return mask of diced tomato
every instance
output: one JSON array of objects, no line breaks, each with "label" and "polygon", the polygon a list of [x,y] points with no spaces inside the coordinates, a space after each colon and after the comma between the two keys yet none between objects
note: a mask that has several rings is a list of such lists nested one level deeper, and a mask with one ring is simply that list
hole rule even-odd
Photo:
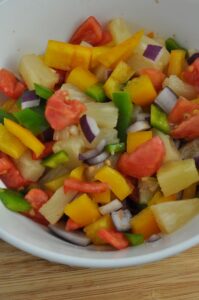
[{"label": "diced tomato", "polygon": [[0,175],[2,175],[8,172],[8,169],[9,171],[12,167],[12,165],[11,161],[10,161],[5,157],[0,157]]},{"label": "diced tomato", "polygon": [[111,229],[100,229],[97,234],[99,237],[107,243],[111,245],[115,248],[119,250],[126,248],[129,246],[129,242],[128,241],[124,235],[124,234]]},{"label": "diced tomato", "polygon": [[36,212],[33,208],[30,213],[24,213],[22,214],[29,218],[35,222],[45,226],[48,226],[49,222],[45,219],[43,215],[41,215],[37,210]]},{"label": "diced tomato", "polygon": [[21,82],[17,79],[13,73],[5,69],[1,69],[0,72],[0,92],[1,92],[5,95],[14,99],[16,99],[20,97],[26,88],[25,84]]},{"label": "diced tomato", "polygon": [[199,137],[199,114],[194,116],[193,116],[179,124],[175,129],[171,131],[171,134],[173,138],[179,139],[183,139],[192,140]]},{"label": "diced tomato", "polygon": [[108,188],[108,184],[99,182],[84,182],[76,179],[70,178],[69,178],[64,181],[64,189],[65,193],[72,190],[84,193],[101,193],[107,191],[109,187]]},{"label": "diced tomato", "polygon": [[73,221],[73,220],[69,218],[66,223],[65,230],[68,231],[74,231],[78,229],[82,228],[82,225],[80,225]]},{"label": "diced tomato", "polygon": [[165,153],[165,149],[164,145],[162,141],[159,137],[153,137],[152,139],[146,142],[140,146],[133,152],[129,154],[127,153],[122,154],[117,164],[118,168],[123,174],[135,177],[136,178],[140,178],[153,175],[160,167],[162,165]]},{"label": "diced tomato", "polygon": [[182,76],[183,80],[190,84],[194,86],[199,87],[199,58],[197,59],[189,66],[188,67],[182,74]]},{"label": "diced tomato", "polygon": [[183,97],[180,97],[176,104],[170,113],[168,117],[169,122],[174,124],[178,124],[180,123],[192,115],[195,110],[199,110],[199,104],[194,103],[188,100]]},{"label": "diced tomato", "polygon": [[58,90],[49,98],[46,107],[45,112],[45,116],[47,120],[53,129],[57,130],[61,130],[68,126],[77,124],[83,112],[85,112],[86,108],[84,104],[79,101],[75,100],[69,100],[67,92],[60,90]]},{"label": "diced tomato", "polygon": [[101,41],[96,45],[99,46],[105,45],[111,42],[112,40],[112,36],[110,32],[111,31],[105,30],[103,32]]},{"label": "diced tomato", "polygon": [[52,141],[50,142],[48,142],[44,143],[45,147],[44,151],[43,151],[39,157],[34,154],[36,153],[32,153],[32,159],[35,160],[39,160],[44,158],[50,155],[53,151],[52,149],[53,149],[54,142]]},{"label": "diced tomato", "polygon": [[164,80],[166,77],[166,75],[162,72],[159,70],[158,70],[151,68],[144,68],[139,71],[140,75],[147,75],[150,79],[153,85],[157,91],[160,91],[162,89],[162,85]]},{"label": "diced tomato", "polygon": [[38,210],[47,202],[49,198],[46,192],[40,189],[39,189],[33,188],[35,189],[32,189],[25,195],[25,199],[30,203],[33,209]]},{"label": "diced tomato", "polygon": [[94,46],[99,43],[102,39],[103,32],[102,27],[95,17],[91,16],[88,18],[79,26],[70,39],[70,43],[75,44],[79,44],[83,41],[87,42]]}]

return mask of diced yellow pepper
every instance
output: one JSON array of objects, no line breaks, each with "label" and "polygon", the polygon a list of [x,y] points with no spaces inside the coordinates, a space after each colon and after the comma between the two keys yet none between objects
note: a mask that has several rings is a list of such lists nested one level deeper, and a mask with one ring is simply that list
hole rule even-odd
[{"label": "diced yellow pepper", "polygon": [[87,237],[91,239],[92,243],[96,245],[102,245],[107,243],[101,239],[97,234],[100,229],[114,229],[114,226],[111,218],[110,215],[105,215],[96,221],[96,222],[89,225],[84,228],[84,232],[85,232]]},{"label": "diced yellow pepper", "polygon": [[110,167],[106,166],[100,168],[95,175],[95,179],[100,181],[103,182],[107,183],[112,191],[121,201],[125,199],[126,197],[132,193],[133,189],[133,187],[129,185],[124,176],[122,175],[116,170]]},{"label": "diced yellow pepper", "polygon": [[83,91],[85,91],[91,86],[97,83],[98,81],[97,77],[94,74],[87,70],[80,67],[78,67],[72,70],[67,78],[67,83],[70,83],[74,85]]},{"label": "diced yellow pepper", "polygon": [[67,204],[64,210],[64,213],[68,216],[75,222],[82,226],[86,226],[90,224],[95,222],[96,220],[100,218],[100,215],[97,204],[93,201],[91,199],[87,194],[82,194],[81,196],[73,200],[71,203]]},{"label": "diced yellow pepper", "polygon": [[109,49],[110,51],[110,47],[105,46],[102,46],[98,47],[94,47],[92,48],[91,61],[91,68],[95,68],[99,63],[98,58],[100,55],[105,54]]},{"label": "diced yellow pepper", "polygon": [[121,84],[125,83],[126,82],[132,77],[135,72],[133,70],[128,64],[123,61],[120,61],[115,68],[111,74],[111,78],[115,79],[116,80]]},{"label": "diced yellow pepper", "polygon": [[85,166],[83,165],[80,166],[72,170],[69,176],[72,178],[78,179],[79,180],[84,181],[85,178],[84,177]]},{"label": "diced yellow pepper", "polygon": [[92,194],[92,198],[96,203],[105,204],[109,203],[111,200],[111,193],[109,189],[108,190],[102,193],[94,193]]},{"label": "diced yellow pepper", "polygon": [[137,46],[144,32],[142,30],[138,32],[130,38],[110,49],[110,50],[103,54],[98,57],[98,61],[104,65],[108,68],[114,68],[119,61],[124,60],[131,56],[135,47]]},{"label": "diced yellow pepper", "polygon": [[148,202],[148,206],[150,206],[165,202],[175,201],[176,199],[176,194],[165,197],[163,195],[160,191],[157,191],[153,197]]},{"label": "diced yellow pepper", "polygon": [[57,178],[45,183],[44,186],[52,191],[54,191],[54,192],[59,188],[64,185],[64,182],[66,178],[68,178],[69,175],[67,174],[60,176]]},{"label": "diced yellow pepper", "polygon": [[151,139],[152,139],[153,135],[152,131],[141,131],[139,132],[129,132],[127,136],[127,152],[130,153],[137,149],[139,146]]},{"label": "diced yellow pepper", "polygon": [[198,183],[195,183],[193,184],[184,190],[183,193],[182,199],[191,199],[195,197],[196,196],[197,184]]},{"label": "diced yellow pepper", "polygon": [[89,47],[85,47],[78,45],[74,45],[74,55],[72,61],[71,67],[72,69],[77,67],[80,66],[83,68],[88,69],[90,67],[91,57],[91,49]]},{"label": "diced yellow pepper", "polygon": [[39,58],[44,62],[45,62],[45,55],[38,55]]},{"label": "diced yellow pepper", "polygon": [[11,108],[15,105],[16,101],[16,100],[11,99],[7,99],[1,106],[1,110],[2,109],[7,112],[10,112]]},{"label": "diced yellow pepper", "polygon": [[26,147],[30,149],[38,156],[42,153],[45,148],[45,147],[30,131],[11,120],[5,118],[4,120],[4,124],[7,130],[19,139]]},{"label": "diced yellow pepper", "polygon": [[168,76],[173,75],[180,76],[183,70],[185,62],[185,58],[186,52],[183,50],[178,49],[176,50],[172,50],[170,55],[170,59],[168,69]]},{"label": "diced yellow pepper", "polygon": [[3,153],[7,154],[13,158],[15,159],[19,159],[21,156],[27,149],[15,136],[6,129],[6,127],[1,124],[0,125],[0,151],[4,152]]},{"label": "diced yellow pepper", "polygon": [[106,96],[110,99],[112,99],[112,95],[115,91],[116,92],[120,91],[121,87],[120,83],[118,81],[114,79],[110,76],[107,80],[104,85],[104,89]]},{"label": "diced yellow pepper", "polygon": [[132,232],[136,234],[143,234],[144,238],[147,239],[152,235],[160,232],[160,230],[154,217],[150,207],[148,207],[143,210],[131,219]]},{"label": "diced yellow pepper", "polygon": [[125,89],[131,96],[134,103],[141,106],[146,106],[151,104],[155,99],[157,95],[156,91],[151,81],[148,76],[144,75],[141,76],[130,81],[127,85],[126,89]]}]

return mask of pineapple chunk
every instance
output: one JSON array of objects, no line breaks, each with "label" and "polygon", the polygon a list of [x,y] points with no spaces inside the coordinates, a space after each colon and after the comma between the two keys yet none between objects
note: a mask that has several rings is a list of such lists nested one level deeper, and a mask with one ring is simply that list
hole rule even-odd
[{"label": "pineapple chunk", "polygon": [[199,198],[193,198],[195,199],[182,200],[170,202],[161,203],[151,207],[154,216],[162,232],[167,233],[171,233],[180,228],[194,217],[199,214]]},{"label": "pineapple chunk", "polygon": [[69,97],[69,99],[73,100],[77,100],[83,103],[90,102],[91,102],[94,100],[88,96],[78,88],[72,84],[68,83],[66,83],[62,85],[61,90],[66,91],[68,93]]},{"label": "pineapple chunk", "polygon": [[31,55],[24,55],[21,60],[20,63],[19,67],[19,71],[25,82],[30,90],[34,90],[34,83],[36,83],[48,88],[52,89],[55,85],[58,82],[59,78],[56,72],[45,65],[43,61],[37,56],[33,54],[29,54]]},{"label": "pineapple chunk", "polygon": [[158,171],[157,174],[157,178],[162,191],[164,195],[165,196],[169,196],[171,195],[179,192],[190,186],[190,185],[199,181],[199,177],[198,172],[196,168],[194,159],[189,159],[185,160],[173,161],[168,162],[161,167]]},{"label": "pineapple chunk", "polygon": [[128,26],[128,25],[124,19],[122,18],[116,18],[109,22],[108,27],[109,30],[113,38],[114,42],[116,45],[131,37],[132,35],[132,33]]}]

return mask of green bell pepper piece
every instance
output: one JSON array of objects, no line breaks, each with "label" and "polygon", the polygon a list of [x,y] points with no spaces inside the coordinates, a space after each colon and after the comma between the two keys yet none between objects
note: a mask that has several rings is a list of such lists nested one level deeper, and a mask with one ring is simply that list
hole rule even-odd
[{"label": "green bell pepper piece", "polygon": [[6,207],[10,210],[14,211],[15,212],[26,212],[30,210],[31,209],[31,205],[23,198],[22,194],[11,190],[1,189],[0,190],[0,199],[5,206]]},{"label": "green bell pepper piece", "polygon": [[41,98],[46,100],[52,96],[54,92],[51,89],[47,88],[35,83],[34,86],[35,88],[35,92],[37,96],[41,97]]},{"label": "green bell pepper piece", "polygon": [[94,99],[98,102],[104,102],[106,99],[106,95],[104,91],[103,86],[101,83],[93,85],[87,89],[85,93],[89,96]]},{"label": "green bell pepper piece", "polygon": [[168,51],[171,52],[173,50],[181,49],[182,50],[186,51],[186,54],[188,54],[188,53],[187,49],[183,47],[174,39],[170,37],[171,38],[169,38],[165,41],[165,45]]},{"label": "green bell pepper piece", "polygon": [[69,160],[68,154],[64,151],[60,151],[58,152],[53,154],[44,159],[42,163],[45,167],[54,168],[55,168],[59,165],[65,163]]},{"label": "green bell pepper piece", "polygon": [[119,115],[117,124],[118,136],[121,142],[126,142],[127,129],[129,126],[132,120],[133,109],[133,105],[129,93],[122,91],[118,91],[120,92],[114,92],[113,95],[113,102],[118,109],[119,111]]},{"label": "green bell pepper piece", "polygon": [[28,108],[27,108],[17,112],[13,113],[13,114],[19,123],[21,125],[29,130],[35,135],[37,135],[43,132],[48,128],[49,128],[49,125],[46,120],[43,114],[37,112],[32,109]]},{"label": "green bell pepper piece", "polygon": [[115,144],[108,144],[105,148],[106,151],[112,155],[116,154],[117,153],[124,152],[125,150],[125,143],[119,143]]},{"label": "green bell pepper piece", "polygon": [[7,112],[2,109],[0,109],[0,123],[4,123],[4,118],[7,118],[16,122],[16,118],[10,113]]},{"label": "green bell pepper piece", "polygon": [[128,240],[132,246],[136,246],[144,243],[144,236],[141,234],[135,234],[125,233],[125,235]]},{"label": "green bell pepper piece", "polygon": [[167,116],[162,110],[155,105],[151,105],[151,114],[150,118],[151,126],[167,134],[170,132],[170,126],[168,121]]}]

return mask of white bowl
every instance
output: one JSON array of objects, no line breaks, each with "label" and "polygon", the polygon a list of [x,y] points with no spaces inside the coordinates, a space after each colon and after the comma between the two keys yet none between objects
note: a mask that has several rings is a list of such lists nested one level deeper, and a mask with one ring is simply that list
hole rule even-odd
[{"label": "white bowl", "polygon": [[[0,1],[0,18],[1,22],[0,33],[1,46],[0,61],[0,66],[4,66],[16,71],[19,58],[25,53],[43,53],[48,39],[66,40],[79,22],[90,15],[94,15],[101,20],[106,21],[111,18],[120,16],[124,17],[129,21],[137,24],[148,29],[148,31],[153,30],[166,37],[176,34],[178,40],[184,45],[193,48],[199,47],[198,22],[199,0],[193,0],[74,0],[17,0],[10,0],[6,1]],[[199,242],[199,217],[197,217],[181,229],[173,234],[166,236],[162,239],[154,243],[148,243],[134,248],[130,248],[120,251],[97,251],[91,247],[85,248],[72,245],[50,234],[46,229],[19,215],[8,211],[0,202],[0,237],[9,243],[25,251],[48,260],[56,262],[75,266],[92,267],[121,267],[141,264],[159,260],[176,254],[193,246]]]}]

